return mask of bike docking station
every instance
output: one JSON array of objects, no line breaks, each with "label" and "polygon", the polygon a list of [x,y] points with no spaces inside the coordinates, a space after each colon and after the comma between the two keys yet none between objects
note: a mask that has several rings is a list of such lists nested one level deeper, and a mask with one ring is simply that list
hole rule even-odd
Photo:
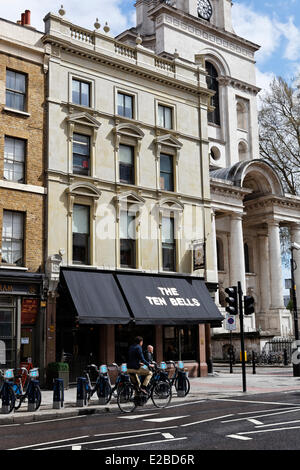
[{"label": "bike docking station", "polygon": [[88,406],[87,393],[87,379],[84,377],[81,377],[77,378],[77,387],[76,406],[79,407],[84,407]]},{"label": "bike docking station", "polygon": [[4,382],[1,395],[2,399],[2,404],[1,413],[4,414],[8,414],[12,412],[10,411],[15,411],[11,409],[10,400],[11,400],[10,393],[10,385],[6,382]]},{"label": "bike docking station", "polygon": [[99,377],[97,385],[98,405],[106,405],[107,403],[107,392],[108,388],[110,391],[111,387],[110,380],[108,374],[108,367],[105,365],[101,365],[100,368],[99,372]]},{"label": "bike docking station", "polygon": [[60,409],[64,407],[64,383],[63,379],[57,378],[54,379],[53,392],[53,409]]},{"label": "bike docking station", "polygon": [[177,396],[180,397],[185,397],[186,395],[187,388],[186,386],[187,380],[186,382],[187,372],[184,371],[184,364],[182,361],[178,361],[178,381]]}]

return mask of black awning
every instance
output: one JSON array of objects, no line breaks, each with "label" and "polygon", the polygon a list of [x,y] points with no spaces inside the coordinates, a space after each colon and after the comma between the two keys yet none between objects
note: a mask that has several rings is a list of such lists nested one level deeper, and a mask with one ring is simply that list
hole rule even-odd
[{"label": "black awning", "polygon": [[200,279],[168,276],[132,275],[118,273],[115,275],[119,282],[120,286],[134,316],[136,324],[145,325],[177,325],[207,323],[220,327],[224,318],[218,309],[210,295],[204,281]]},{"label": "black awning", "polygon": [[80,324],[128,324],[131,320],[130,314],[118,286],[112,274],[110,273],[64,270],[62,272],[78,315]]}]

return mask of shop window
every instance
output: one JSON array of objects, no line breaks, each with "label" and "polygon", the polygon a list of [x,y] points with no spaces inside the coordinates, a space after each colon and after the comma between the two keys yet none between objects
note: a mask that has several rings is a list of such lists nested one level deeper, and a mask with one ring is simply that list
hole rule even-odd
[{"label": "shop window", "polygon": [[74,204],[73,209],[72,231],[73,233],[73,264],[83,264],[87,265],[90,264],[90,207],[86,205]]},{"label": "shop window", "polygon": [[6,70],[6,107],[20,111],[25,111],[26,103],[26,74],[16,72],[11,70]]},{"label": "shop window", "polygon": [[86,82],[78,80],[79,79],[72,79],[72,103],[84,106],[90,107],[90,84]]},{"label": "shop window", "polygon": [[127,211],[121,211],[120,216],[120,266],[125,267],[136,268],[136,220],[135,215]]},{"label": "shop window", "polygon": [[119,166],[120,182],[130,184],[135,184],[135,176],[134,153],[134,146],[125,145],[121,144],[119,148]]},{"label": "shop window", "polygon": [[90,175],[90,136],[74,133],[73,136],[73,173],[81,175]]},{"label": "shop window", "polygon": [[173,119],[172,115],[173,109],[170,107],[162,105],[158,105],[158,126],[162,127],[166,129],[172,129],[173,127]]},{"label": "shop window", "polygon": [[26,143],[23,139],[18,139],[5,136],[4,153],[4,180],[12,181],[20,183],[24,183],[25,165],[25,153]]},{"label": "shop window", "polygon": [[134,100],[133,96],[125,94],[121,92],[118,92],[118,115],[132,119],[134,117],[133,110],[133,100]]},{"label": "shop window", "polygon": [[170,191],[174,191],[174,166],[173,164],[174,158],[172,155],[160,154],[160,188],[164,190]]},{"label": "shop window", "polygon": [[176,271],[176,243],[174,231],[174,217],[164,217],[163,215],[162,220],[162,267],[164,271]]},{"label": "shop window", "polygon": [[218,73],[216,69],[212,63],[206,61],[206,69],[207,73],[206,80],[208,89],[214,91],[215,95],[212,97],[211,102],[212,106],[214,106],[214,111],[208,112],[208,122],[213,124],[220,125],[220,121],[219,98],[219,92]]},{"label": "shop window", "polygon": [[23,213],[4,210],[3,213],[3,219],[2,242],[2,263],[5,263],[13,265],[21,266],[24,264],[23,255],[24,229],[24,215]]},{"label": "shop window", "polygon": [[197,350],[198,338],[197,327],[195,326],[188,327],[184,326],[164,326],[164,345],[163,343],[164,350],[164,360],[171,360],[175,361],[182,360],[186,361],[189,360],[197,360]]}]

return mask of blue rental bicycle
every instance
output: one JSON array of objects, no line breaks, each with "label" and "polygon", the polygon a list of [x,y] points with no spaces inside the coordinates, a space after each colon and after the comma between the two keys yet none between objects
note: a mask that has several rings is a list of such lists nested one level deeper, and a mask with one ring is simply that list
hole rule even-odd
[{"label": "blue rental bicycle", "polygon": [[[112,389],[108,373],[108,369],[106,365],[100,365],[99,370],[95,364],[89,364],[86,368],[82,376],[86,378],[86,391],[87,403],[89,402],[92,396],[96,393],[99,400],[102,404],[106,404],[110,401],[112,393]],[[97,373],[97,378],[93,386],[91,377]]]},{"label": "blue rental bicycle", "polygon": [[6,407],[7,409],[7,413],[11,413],[14,410],[15,406],[16,398],[15,393],[13,387],[14,370],[13,369],[9,369],[5,370],[0,369],[0,400],[2,400],[2,408]]},{"label": "blue rental bicycle", "polygon": [[167,363],[172,365],[174,369],[174,372],[172,376],[168,379],[171,385],[175,387],[178,396],[187,396],[190,391],[190,382],[187,376],[187,374],[184,370],[184,362],[182,361],[178,361],[177,366],[174,361],[170,360],[171,361],[167,361]]},{"label": "blue rental bicycle", "polygon": [[[32,406],[32,411],[37,411],[40,407],[42,399],[42,396],[39,384],[37,380],[39,376],[39,372],[38,368],[29,369],[29,373],[26,368],[22,367],[21,369],[17,371],[15,382],[12,386],[16,397],[14,409],[16,410],[19,409],[24,401],[29,400]],[[25,375],[25,381],[23,380]]]}]

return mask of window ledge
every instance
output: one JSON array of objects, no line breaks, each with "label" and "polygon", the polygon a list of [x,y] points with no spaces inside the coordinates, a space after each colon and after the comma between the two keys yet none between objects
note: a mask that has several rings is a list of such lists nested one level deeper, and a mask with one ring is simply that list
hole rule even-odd
[{"label": "window ledge", "polygon": [[30,113],[24,112],[26,111],[21,111],[17,109],[7,107],[3,107],[4,111],[13,113],[18,114],[25,117],[29,117],[31,116]]},{"label": "window ledge", "polygon": [[28,268],[26,267],[22,267],[14,265],[9,265],[0,263],[0,267],[1,269],[14,270],[24,271],[28,271]]}]

